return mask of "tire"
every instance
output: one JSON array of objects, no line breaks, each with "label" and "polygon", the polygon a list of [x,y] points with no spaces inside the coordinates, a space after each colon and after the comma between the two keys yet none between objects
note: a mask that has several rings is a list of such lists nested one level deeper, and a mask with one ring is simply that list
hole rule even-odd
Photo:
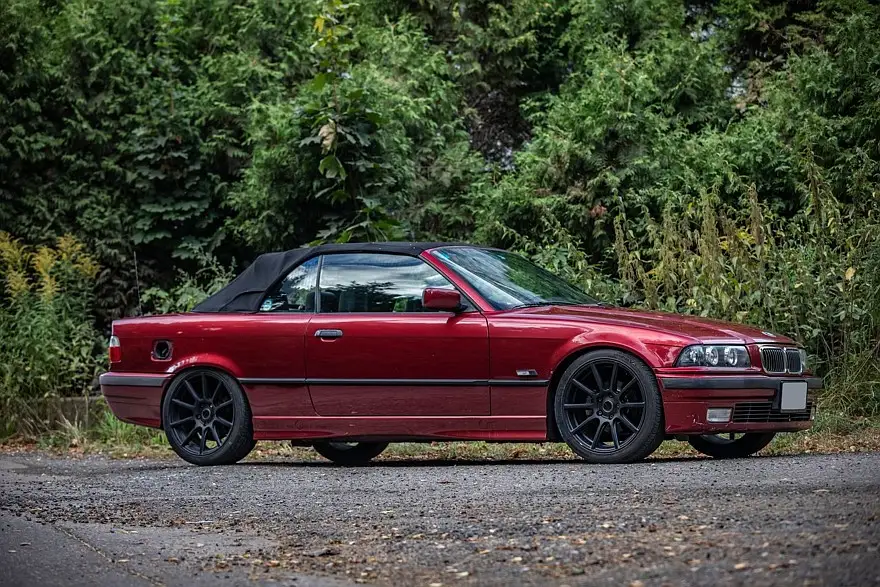
[{"label": "tire", "polygon": [[320,455],[337,464],[347,466],[357,466],[364,465],[387,449],[388,443],[372,442],[364,442],[350,443],[339,441],[318,442],[313,445],[315,449]]},{"label": "tire", "polygon": [[714,435],[688,436],[688,442],[697,451],[705,455],[720,459],[743,458],[755,454],[770,444],[776,434],[772,433],[745,433],[740,437],[732,440],[720,434]]},{"label": "tire", "polygon": [[664,439],[664,426],[662,402],[655,376],[649,367],[636,357],[618,350],[595,350],[577,358],[564,372],[555,391],[554,413],[560,436],[578,456],[591,463],[627,463],[642,460],[654,452]]},{"label": "tire", "polygon": [[248,455],[255,445],[251,412],[243,391],[237,381],[227,374],[213,369],[197,368],[181,373],[171,383],[163,401],[162,410],[163,429],[173,450],[184,460],[195,465],[205,466],[234,464]]}]

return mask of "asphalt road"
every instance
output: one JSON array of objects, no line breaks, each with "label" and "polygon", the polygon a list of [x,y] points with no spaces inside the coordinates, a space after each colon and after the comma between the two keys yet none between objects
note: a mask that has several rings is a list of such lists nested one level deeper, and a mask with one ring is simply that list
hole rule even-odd
[{"label": "asphalt road", "polygon": [[175,461],[111,460],[99,457],[64,459],[37,454],[0,455],[0,585],[229,585],[246,583],[321,587],[365,583],[385,585],[839,585],[880,585],[880,454],[756,458],[722,462],[705,459],[653,461],[633,465],[595,466],[572,462],[451,463],[447,462],[380,463],[355,470],[315,463],[261,462],[223,468],[198,468]]}]

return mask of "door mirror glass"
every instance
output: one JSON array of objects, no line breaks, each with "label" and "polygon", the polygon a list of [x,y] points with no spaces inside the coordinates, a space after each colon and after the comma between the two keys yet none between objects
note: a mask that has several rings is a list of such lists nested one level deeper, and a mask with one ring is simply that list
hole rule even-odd
[{"label": "door mirror glass", "polygon": [[459,311],[462,309],[462,301],[460,293],[456,290],[436,288],[429,288],[424,289],[422,297],[422,304],[424,308],[434,310]]}]

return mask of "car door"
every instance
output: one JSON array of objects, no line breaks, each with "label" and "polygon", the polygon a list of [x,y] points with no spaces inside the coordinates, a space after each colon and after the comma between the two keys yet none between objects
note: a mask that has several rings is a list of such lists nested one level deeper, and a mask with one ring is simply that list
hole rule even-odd
[{"label": "car door", "polygon": [[446,278],[420,258],[384,253],[341,253],[324,255],[319,265],[318,296],[319,304],[306,332],[306,368],[309,388],[315,410],[322,416],[436,416],[486,415],[490,414],[488,381],[489,367],[488,327],[485,317],[472,307],[458,313],[426,310],[420,304],[425,287],[454,287]]}]

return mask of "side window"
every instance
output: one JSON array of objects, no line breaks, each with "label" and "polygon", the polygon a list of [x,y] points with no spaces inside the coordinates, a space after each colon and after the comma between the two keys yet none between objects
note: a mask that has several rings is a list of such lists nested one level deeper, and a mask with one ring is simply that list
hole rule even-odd
[{"label": "side window", "polygon": [[315,300],[315,290],[317,279],[318,257],[306,261],[292,270],[270,293],[264,300],[260,308],[260,312],[312,312],[316,311]]},{"label": "side window", "polygon": [[401,255],[356,253],[358,254],[333,254],[324,256],[320,279],[321,302],[320,313],[346,312],[426,312],[422,306],[422,295],[425,288],[431,287],[453,289],[454,287],[446,278],[420,259]]}]

